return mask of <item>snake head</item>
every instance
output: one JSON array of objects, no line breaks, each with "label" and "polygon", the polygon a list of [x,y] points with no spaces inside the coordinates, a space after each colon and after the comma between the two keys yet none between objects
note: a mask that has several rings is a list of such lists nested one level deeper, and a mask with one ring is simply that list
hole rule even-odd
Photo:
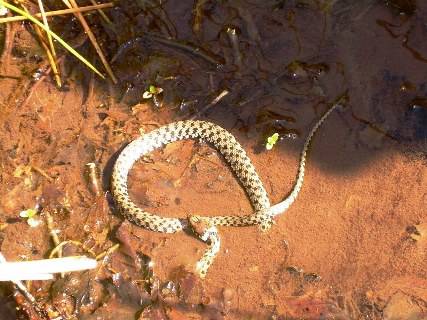
[{"label": "snake head", "polygon": [[191,226],[192,231],[196,234],[204,241],[206,241],[206,231],[210,229],[212,226],[209,219],[206,217],[195,215],[191,215],[187,217],[190,228]]}]

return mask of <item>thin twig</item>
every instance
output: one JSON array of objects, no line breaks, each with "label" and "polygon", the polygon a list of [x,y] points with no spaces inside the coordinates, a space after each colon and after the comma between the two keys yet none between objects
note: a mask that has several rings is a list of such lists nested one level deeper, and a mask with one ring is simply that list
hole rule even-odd
[{"label": "thin twig", "polygon": [[0,58],[0,66],[3,67],[1,72],[8,73],[7,69],[10,64],[9,65],[10,56],[12,51],[13,45],[14,40],[17,29],[16,24],[8,24],[5,31],[4,42],[3,51]]},{"label": "thin twig", "polygon": [[38,173],[44,177],[50,182],[52,183],[54,180],[53,178],[48,175],[45,171],[37,166],[33,165],[31,165],[31,169]]},{"label": "thin twig", "polygon": [[45,79],[51,70],[51,67],[47,65],[47,62],[45,65],[40,68],[42,69],[46,68],[41,77],[36,81],[30,81],[27,87],[24,91],[28,93],[18,108],[23,108],[27,105],[31,98],[35,90]]},{"label": "thin twig", "polygon": [[[77,12],[81,12],[79,13],[90,11],[97,10],[114,7],[113,3],[109,1],[109,3],[87,6],[76,8],[72,8],[59,10],[51,11],[46,12],[46,17],[62,15],[71,14],[73,14]],[[21,21],[26,20],[29,18],[22,16],[14,16],[12,17],[0,18],[0,23],[3,23],[15,21]],[[42,17],[40,13],[39,13],[32,15],[37,18],[41,18]]]},{"label": "thin twig", "polygon": [[[58,233],[54,227],[54,223],[52,215],[46,210],[45,209],[44,213],[46,220],[47,227],[52,238],[52,240],[55,246],[58,246],[60,243],[59,236],[58,238]],[[62,257],[62,252],[57,254],[58,257]]]},{"label": "thin twig", "polygon": [[161,37],[157,35],[149,33],[145,33],[144,36],[145,37],[156,42],[173,47],[192,53],[194,55],[204,59],[205,60],[216,66],[220,66],[224,64],[223,58],[218,56],[211,52],[209,52],[200,47],[198,47],[189,43],[185,43],[180,41],[176,39],[166,38]]},{"label": "thin twig", "polygon": [[193,153],[190,160],[182,171],[179,177],[173,181],[173,186],[176,188],[181,185],[181,183],[182,179],[189,168],[192,167],[195,162],[196,162],[197,154],[198,151],[195,152],[197,153]]},{"label": "thin twig", "polygon": [[212,101],[201,110],[191,117],[190,120],[193,120],[198,117],[204,113],[209,109],[218,103],[227,95],[230,93],[228,90],[223,90],[219,95],[215,97]]},{"label": "thin twig", "polygon": [[[43,4],[42,0],[38,0],[39,7],[43,22],[46,28],[50,30],[50,28],[47,19]],[[56,58],[56,52],[54,47],[52,38],[51,34],[47,33],[47,36],[51,52],[53,57]]]},{"label": "thin twig", "polygon": [[[56,51],[54,46],[52,37],[50,33],[46,31],[46,36],[48,41],[49,47],[45,44],[43,40],[44,40],[43,34],[39,28],[40,27],[34,26],[40,39],[40,41],[46,52],[48,56],[49,62],[52,68],[53,74],[54,72],[54,77],[58,87],[60,88],[62,86],[61,79],[58,68],[57,69],[56,58]],[[38,0],[39,7],[43,22],[47,30],[50,30],[43,4],[42,0]]]},{"label": "thin twig", "polygon": [[36,26],[38,25],[33,25],[35,31],[38,37],[39,37],[40,43],[45,51],[52,71],[54,75],[55,81],[56,82],[59,89],[62,85],[61,80],[55,59],[55,57],[53,54],[51,50],[45,42],[43,34],[40,27]]},{"label": "thin twig", "polygon": [[[100,15],[107,23],[111,25],[112,23],[112,22],[104,12],[104,11],[100,9],[102,8],[98,8],[96,9],[97,11]],[[97,4],[95,0],[91,0],[91,4],[92,3],[94,7],[98,5]]]},{"label": "thin twig", "polygon": [[62,249],[62,247],[68,244],[73,244],[80,247],[84,250],[89,253],[93,256],[97,256],[96,255],[92,250],[84,248],[84,246],[81,242],[72,240],[66,240],[57,245],[51,252],[49,256],[49,259],[53,258],[58,251]]},{"label": "thin twig", "polygon": [[[4,74],[0,74],[0,78],[8,79],[19,80],[22,78],[16,76]],[[1,66],[1,62],[0,64]]]},{"label": "thin twig", "polygon": [[[82,12],[75,12],[74,14],[79,20],[83,28],[87,34],[90,40],[102,62],[104,66],[104,67],[115,85],[118,82],[109,64],[96,39],[95,35],[94,35],[86,21],[85,17],[80,13]],[[63,0],[64,3],[70,8],[75,7],[73,8],[78,8],[78,6],[75,0]]]},{"label": "thin twig", "polygon": [[196,0],[193,6],[193,14],[192,29],[195,34],[199,34],[201,30],[203,15],[204,17],[203,8],[203,7],[207,1],[205,0]]},{"label": "thin twig", "polygon": [[101,189],[99,179],[99,173],[97,165],[93,162],[91,162],[86,164],[88,180],[89,184],[89,188],[96,196],[100,196],[101,194]]},{"label": "thin twig", "polygon": [[[56,249],[57,247],[56,256],[59,257],[59,258],[63,256],[62,253],[62,247],[64,246],[60,246],[60,239],[59,239],[57,230],[54,227],[54,221],[52,216],[47,210],[45,211],[44,211],[46,219],[47,227],[52,238],[52,240],[55,246]],[[61,273],[61,278],[62,278],[66,275],[63,273]],[[52,254],[51,257],[53,256]]]},{"label": "thin twig", "polygon": [[239,42],[237,32],[235,28],[231,27],[229,27],[226,31],[232,46],[234,55],[234,61],[236,66],[237,66],[239,72],[239,74],[242,68],[242,57],[239,46]]},{"label": "thin twig", "polygon": [[110,255],[114,252],[120,247],[120,244],[116,244],[114,245],[105,251],[96,256],[95,259],[98,261],[102,259],[105,259],[103,258]]},{"label": "thin twig", "polygon": [[16,310],[20,310],[26,318],[24,319],[33,320],[49,320],[45,315],[41,308],[39,308],[37,304],[33,304],[20,292],[18,288],[14,284],[13,297],[14,298],[16,305],[17,305]]}]

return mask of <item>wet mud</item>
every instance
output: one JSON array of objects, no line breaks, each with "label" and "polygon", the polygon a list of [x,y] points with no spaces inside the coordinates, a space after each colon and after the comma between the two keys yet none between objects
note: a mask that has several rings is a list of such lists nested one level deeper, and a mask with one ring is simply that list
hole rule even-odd
[{"label": "wet mud", "polygon": [[[47,258],[55,246],[51,233],[54,229],[60,241],[74,240],[63,247],[63,255],[84,254],[92,257],[103,253],[95,271],[67,275],[54,281],[34,281],[29,288],[44,308],[52,311],[47,317],[69,319],[426,319],[427,315],[427,84],[426,3],[422,1],[210,1],[122,1],[106,12],[111,24],[94,14],[88,17],[119,81],[115,84],[98,78],[66,53],[61,53],[64,87],[56,88],[46,61],[27,24],[0,25],[1,54],[0,61],[0,250],[9,261]],[[317,133],[309,150],[304,185],[297,200],[266,234],[253,227],[220,227],[221,250],[203,281],[193,271],[207,245],[187,233],[165,234],[148,231],[125,221],[114,205],[109,184],[113,162],[122,148],[139,135],[176,120],[201,119],[217,123],[235,135],[255,165],[273,204],[280,202],[292,189],[305,136],[324,112],[344,93],[349,101],[331,115]],[[149,211],[164,216],[249,214],[253,211],[244,191],[219,154],[204,142],[186,141],[171,144],[141,159],[131,171],[129,182],[131,199]],[[97,58],[76,21],[64,16],[55,18],[53,28],[95,62]],[[21,299],[12,297],[13,287],[7,283],[0,285],[0,319],[33,319]],[[39,224],[32,228],[19,212],[36,207]],[[280,138],[271,150],[266,150],[266,139],[276,132]],[[145,99],[149,87],[161,88]]]}]

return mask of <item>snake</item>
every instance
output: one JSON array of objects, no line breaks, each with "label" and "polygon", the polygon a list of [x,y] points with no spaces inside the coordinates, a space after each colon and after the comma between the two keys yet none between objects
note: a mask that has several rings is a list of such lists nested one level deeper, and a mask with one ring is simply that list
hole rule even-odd
[{"label": "snake", "polygon": [[[208,244],[208,247],[196,265],[196,271],[201,278],[205,277],[209,268],[220,250],[220,241],[217,226],[240,227],[257,225],[263,233],[268,231],[274,223],[274,219],[277,215],[282,214],[293,204],[301,190],[304,178],[307,153],[314,135],[319,128],[329,116],[341,104],[337,102],[324,113],[311,129],[305,140],[301,153],[296,179],[292,189],[284,200],[272,206],[267,193],[255,168],[244,149],[232,134],[223,128],[211,122],[199,120],[186,120],[174,122],[145,133],[125,146],[116,159],[111,176],[111,188],[116,203],[123,216],[128,220],[140,227],[156,232],[171,234],[183,231],[189,231],[196,235],[203,241]],[[214,216],[190,215],[181,218],[169,217],[163,217],[149,212],[135,204],[129,195],[128,186],[128,174],[137,161],[151,152],[173,142],[188,139],[206,142],[220,153],[244,189],[254,210],[252,214],[242,215],[228,215]]]}]

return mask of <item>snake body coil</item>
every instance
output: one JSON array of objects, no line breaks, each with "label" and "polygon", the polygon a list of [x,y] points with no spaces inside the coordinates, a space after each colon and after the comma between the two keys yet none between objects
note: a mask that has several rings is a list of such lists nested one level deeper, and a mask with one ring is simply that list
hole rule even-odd
[{"label": "snake body coil", "polygon": [[[210,122],[192,120],[175,122],[152,131],[138,138],[125,147],[118,157],[114,166],[112,177],[112,188],[113,194],[124,216],[137,225],[153,231],[165,233],[175,233],[190,227],[196,232],[203,241],[209,242],[210,246],[197,265],[197,270],[203,278],[219,249],[220,242],[216,226],[242,226],[259,225],[262,231],[268,230],[273,223],[273,218],[287,210],[295,200],[302,187],[305,168],[306,153],[313,136],[320,126],[329,115],[339,104],[337,103],[330,108],[319,120],[311,130],[306,140],[301,153],[299,168],[295,184],[287,199],[271,207],[267,193],[254,167],[243,148],[237,141],[234,136],[224,129]],[[241,183],[251,202],[254,211],[252,215],[236,216],[218,216],[210,217],[193,215],[188,218],[171,218],[163,217],[147,212],[136,205],[130,198],[127,185],[128,174],[135,162],[143,156],[163,146],[173,142],[187,139],[193,139],[206,141],[221,153],[225,160]],[[203,225],[203,230],[198,230],[199,225]]]}]

